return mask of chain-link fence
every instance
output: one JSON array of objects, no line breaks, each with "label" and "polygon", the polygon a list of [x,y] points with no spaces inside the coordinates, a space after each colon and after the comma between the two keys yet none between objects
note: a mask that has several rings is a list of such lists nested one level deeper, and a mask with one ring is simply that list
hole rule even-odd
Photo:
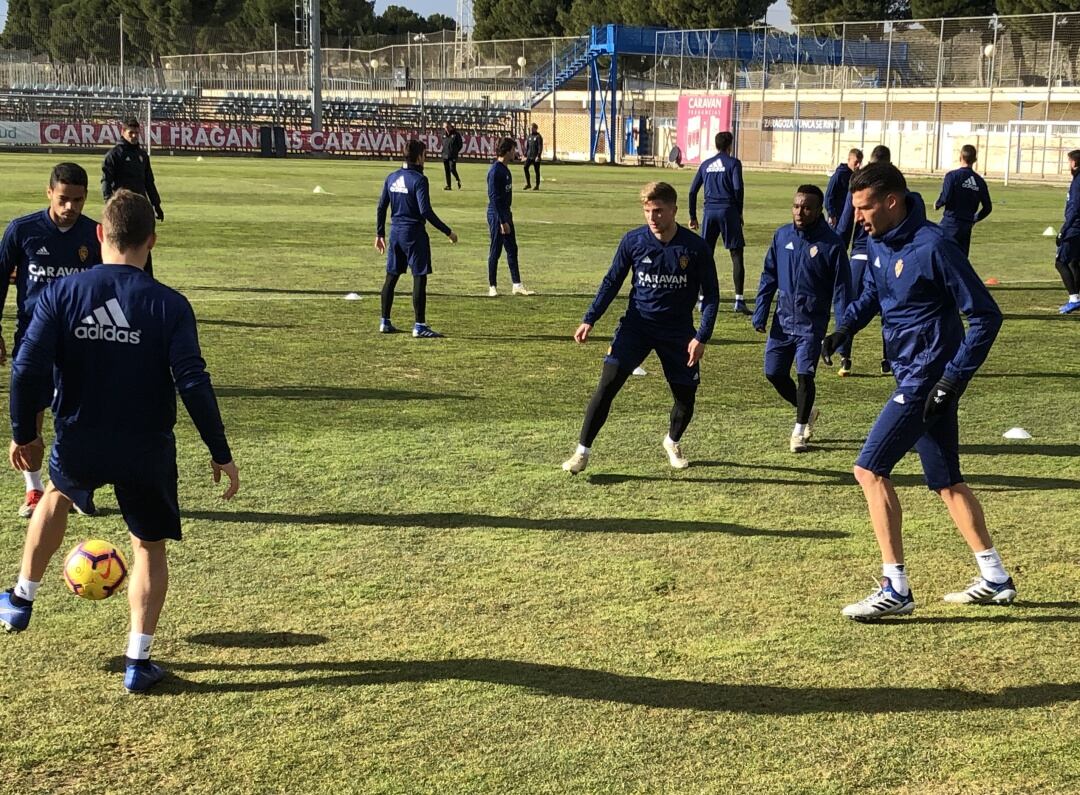
[{"label": "chain-link fence", "polygon": [[[667,31],[658,33],[652,67],[653,108],[654,126],[657,152],[675,141],[676,99],[680,94],[722,92],[732,96],[737,149],[744,160],[782,166],[831,168],[850,149],[889,145],[894,161],[911,170],[939,171],[951,167],[963,142],[979,146],[981,167],[992,175],[1061,176],[1056,143],[1049,157],[1027,155],[1023,163],[1039,162],[1040,169],[1017,169],[1017,144],[1008,137],[1010,122],[1049,122],[1073,118],[1075,104],[1080,98],[1080,13],[795,26],[791,32],[765,27],[730,30]],[[1024,138],[1029,147],[1037,137]]]}]

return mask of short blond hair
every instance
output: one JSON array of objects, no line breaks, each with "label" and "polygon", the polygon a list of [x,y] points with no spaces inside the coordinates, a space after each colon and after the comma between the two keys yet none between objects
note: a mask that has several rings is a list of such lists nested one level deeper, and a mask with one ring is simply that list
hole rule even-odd
[{"label": "short blond hair", "polygon": [[648,183],[641,189],[640,198],[642,205],[651,202],[659,202],[673,205],[677,205],[677,192],[674,187],[665,182],[658,181]]}]

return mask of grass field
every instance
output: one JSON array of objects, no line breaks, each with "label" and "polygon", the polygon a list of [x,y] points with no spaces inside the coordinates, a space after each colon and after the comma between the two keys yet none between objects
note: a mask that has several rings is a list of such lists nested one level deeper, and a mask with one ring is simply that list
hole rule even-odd
[{"label": "grass field", "polygon": [[[0,638],[0,793],[431,792],[1068,793],[1080,790],[1080,622],[1078,324],[1055,313],[1064,298],[1044,227],[1061,223],[1063,187],[992,187],[996,211],[976,232],[972,259],[1007,316],[999,340],[961,405],[963,463],[1021,593],[1011,609],[965,608],[940,602],[975,574],[974,562],[910,456],[897,468],[916,610],[911,618],[864,626],[841,618],[840,607],[871,592],[879,558],[851,468],[861,441],[892,387],[877,368],[876,323],[856,343],[855,378],[821,372],[817,397],[824,413],[812,454],[787,453],[792,414],[761,375],[763,340],[730,311],[730,265],[721,257],[723,311],[705,357],[697,414],[684,441],[692,468],[674,472],[661,451],[670,399],[655,358],[621,394],[582,477],[562,473],[623,300],[597,325],[595,342],[577,347],[570,339],[624,231],[641,222],[636,189],[650,178],[670,178],[684,194],[692,173],[601,167],[550,167],[542,191],[514,197],[524,279],[538,296],[486,298],[485,165],[463,166],[464,191],[434,192],[435,208],[462,236],[455,248],[436,234],[428,318],[447,340],[376,335],[383,262],[372,249],[375,200],[390,163],[158,158],[155,166],[167,216],[155,254],[156,275],[191,298],[242,479],[241,495],[226,505],[208,478],[207,455],[186,415],[178,425],[185,542],[171,546],[172,582],[154,653],[174,674],[153,697],[125,697],[117,670],[126,634],[127,602],[88,603],[69,596],[52,566],[29,632]],[[750,173],[748,177],[748,293],[753,294],[771,231],[789,220],[789,199],[801,175]],[[57,157],[1,155],[0,220],[43,207],[48,169]],[[6,578],[15,577],[25,523],[13,515],[22,498],[21,477],[9,472],[0,495],[0,558]],[[68,544],[89,536],[128,542],[111,493],[100,494],[101,517],[72,519]],[[1028,443],[1007,443],[1001,433],[1016,424],[1032,432]],[[400,326],[412,316],[406,291],[394,309]],[[931,202],[939,183],[915,182]],[[96,180],[98,157],[79,157]]]}]

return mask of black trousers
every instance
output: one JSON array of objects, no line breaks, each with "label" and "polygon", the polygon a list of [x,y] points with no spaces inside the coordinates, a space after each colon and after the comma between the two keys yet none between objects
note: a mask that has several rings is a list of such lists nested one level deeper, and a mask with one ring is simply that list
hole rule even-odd
[{"label": "black trousers", "polygon": [[451,174],[460,186],[460,178],[457,171],[456,164],[456,159],[444,159],[443,162],[445,174],[445,180],[447,189],[451,187]]},{"label": "black trousers", "polygon": [[538,186],[540,183],[540,158],[529,158],[525,160],[524,169],[526,186],[530,185],[530,175],[529,171],[531,165],[535,174],[535,182],[534,184]]}]

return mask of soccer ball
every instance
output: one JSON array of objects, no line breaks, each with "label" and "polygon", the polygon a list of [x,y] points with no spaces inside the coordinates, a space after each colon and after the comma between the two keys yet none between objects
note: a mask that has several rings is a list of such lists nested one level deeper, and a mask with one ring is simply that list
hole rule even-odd
[{"label": "soccer ball", "polygon": [[128,566],[123,554],[109,542],[101,540],[87,540],[76,546],[67,556],[64,561],[63,574],[66,585],[77,596],[92,600],[104,599],[121,590],[127,580]]}]

